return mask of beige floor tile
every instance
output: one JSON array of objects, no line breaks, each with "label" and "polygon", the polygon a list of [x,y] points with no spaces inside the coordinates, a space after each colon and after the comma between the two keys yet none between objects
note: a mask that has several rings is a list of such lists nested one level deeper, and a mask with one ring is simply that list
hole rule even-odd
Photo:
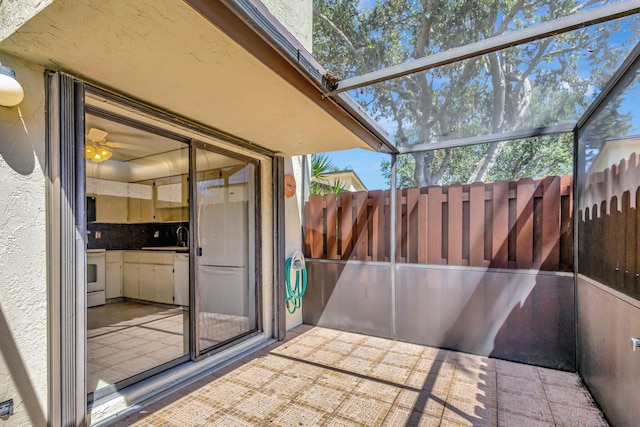
[{"label": "beige floor tile", "polygon": [[353,392],[359,394],[375,398],[375,399],[389,403],[393,403],[396,399],[402,388],[383,382],[367,379],[362,379],[354,389]]},{"label": "beige floor tile", "polygon": [[346,356],[337,362],[335,366],[338,368],[348,372],[360,375],[368,375],[371,370],[375,365],[375,363],[369,360],[363,359],[353,356]]},{"label": "beige floor tile", "polygon": [[363,425],[354,421],[343,418],[338,416],[333,415],[328,418],[323,427],[364,427]]},{"label": "beige floor tile", "polygon": [[249,367],[242,367],[227,376],[226,379],[252,387],[260,387],[269,381],[277,375],[275,372],[267,369],[255,366],[251,366]]},{"label": "beige floor tile", "polygon": [[227,411],[232,414],[253,421],[268,421],[291,401],[276,395],[270,395],[260,392],[255,392],[242,399]]},{"label": "beige floor tile", "polygon": [[441,421],[439,417],[433,417],[427,414],[418,412],[414,412],[406,408],[394,406],[389,412],[382,425],[390,427],[410,426],[415,427],[438,427]]},{"label": "beige floor tile", "polygon": [[292,363],[290,367],[283,371],[285,373],[288,375],[308,378],[314,380],[325,374],[329,369],[302,361],[298,362]]},{"label": "beige floor tile", "polygon": [[410,376],[405,385],[417,390],[427,391],[431,395],[444,401],[446,401],[452,382],[450,377],[437,376],[414,372]]},{"label": "beige floor tile", "polygon": [[504,411],[547,422],[552,423],[553,419],[549,405],[546,399],[532,399],[531,397],[518,395],[512,393],[497,391],[497,398],[499,412]]},{"label": "beige floor tile", "polygon": [[420,357],[416,355],[396,353],[392,351],[389,351],[379,362],[387,364],[397,366],[409,369],[413,369],[413,368],[420,359]]},{"label": "beige floor tile", "polygon": [[527,365],[511,362],[500,360],[496,361],[496,370],[497,374],[502,375],[511,376],[528,379],[534,381],[540,381],[540,376],[539,378],[538,372],[534,366]]},{"label": "beige floor tile", "polygon": [[269,353],[259,358],[256,362],[256,366],[271,370],[275,372],[279,372],[289,369],[293,363],[302,363],[300,362],[294,362],[287,358],[282,357],[275,354]]},{"label": "beige floor tile", "polygon": [[303,359],[315,350],[313,349],[315,348],[303,345],[293,340],[285,344],[272,350],[272,353],[298,359]]},{"label": "beige floor tile", "polygon": [[373,398],[354,394],[349,396],[340,406],[336,411],[336,414],[344,418],[352,420],[367,426],[377,426],[381,425],[391,407],[390,403],[383,402]]},{"label": "beige floor tile", "polygon": [[208,419],[206,424],[202,424],[211,427],[248,427],[261,426],[263,425],[262,421],[250,421],[234,415],[226,413],[224,413],[217,416],[213,416]]},{"label": "beige floor tile", "polygon": [[329,351],[343,355],[347,355],[353,351],[356,347],[356,344],[351,343],[342,341],[332,340],[324,344],[323,349]]},{"label": "beige floor tile", "polygon": [[[489,426],[537,426],[562,425],[607,425],[577,375],[482,357],[321,328],[296,328],[289,342],[276,344],[198,381],[170,399],[150,407],[121,425],[183,426],[187,425],[244,426],[299,426],[312,425],[335,426],[459,426],[470,425]],[[96,359],[103,362],[110,346],[109,341],[95,345]],[[88,367],[89,375],[102,375],[110,369],[96,364]],[[120,375],[126,370],[140,368],[141,361],[150,362],[142,356],[127,368],[111,374]]]},{"label": "beige floor tile", "polygon": [[224,381],[217,381],[212,387],[206,388],[200,393],[197,393],[200,399],[205,402],[209,402],[224,409],[227,409],[247,396],[252,392],[253,388],[244,385],[231,382],[226,380]]},{"label": "beige floor tile", "polygon": [[445,406],[442,419],[452,421],[461,425],[476,426],[498,426],[498,416],[496,406],[488,406],[481,401],[473,399],[467,399],[459,398],[448,400]]},{"label": "beige floor tile", "polygon": [[260,390],[265,393],[279,395],[279,396],[291,399],[295,398],[299,392],[308,386],[308,380],[304,378],[294,377],[283,374],[277,376],[262,386]]},{"label": "beige floor tile", "polygon": [[545,384],[549,384],[558,385],[566,387],[584,387],[579,375],[575,373],[559,371],[540,367],[536,367],[542,382]]},{"label": "beige floor tile", "polygon": [[550,402],[551,410],[555,421],[557,425],[568,426],[588,426],[593,427],[608,426],[608,424],[598,409],[592,408],[570,406],[554,402]]},{"label": "beige floor tile", "polygon": [[369,336],[361,343],[364,345],[380,349],[385,351],[390,349],[395,343],[391,340],[373,336]]},{"label": "beige floor tile", "polygon": [[426,347],[420,345],[399,341],[392,341],[392,345],[390,346],[389,351],[409,356],[413,356],[418,357],[422,355]]},{"label": "beige floor tile", "polygon": [[312,352],[304,360],[326,366],[332,366],[340,361],[344,356],[338,353],[333,352],[320,349]]},{"label": "beige floor tile", "polygon": [[539,420],[541,419],[526,417],[526,416],[505,411],[499,411],[498,417],[499,427],[552,427],[556,425],[556,423]]},{"label": "beige floor tile", "polygon": [[397,384],[405,384],[411,373],[410,369],[405,367],[401,367],[380,363],[374,365],[369,374],[369,376],[378,379],[392,383]]},{"label": "beige floor tile", "polygon": [[437,398],[425,391],[418,391],[409,389],[405,389],[400,391],[393,405],[408,409],[414,412],[421,412],[433,417],[441,417],[444,410],[445,401]]},{"label": "beige floor tile", "polygon": [[322,425],[329,415],[328,413],[306,406],[294,403],[288,405],[271,420],[269,424],[271,426],[286,427],[295,427],[318,426]]},{"label": "beige floor tile", "polygon": [[348,393],[320,383],[316,383],[304,390],[297,396],[296,401],[308,406],[315,408],[328,413],[333,413],[345,399],[348,395]]},{"label": "beige floor tile", "polygon": [[349,393],[352,392],[361,380],[359,376],[332,370],[327,370],[317,379],[317,383],[329,386],[336,389]]},{"label": "beige floor tile", "polygon": [[545,384],[544,387],[547,399],[552,402],[578,407],[589,408],[594,408],[595,404],[591,396],[586,389],[578,389],[574,387],[567,387],[549,384]]},{"label": "beige floor tile", "polygon": [[534,398],[546,399],[545,392],[541,381],[537,381],[525,378],[511,376],[498,374],[497,377],[497,390],[507,393],[511,393]]},{"label": "beige floor tile", "polygon": [[386,354],[385,350],[365,345],[360,345],[355,348],[350,355],[351,356],[372,361],[376,361],[381,359]]}]

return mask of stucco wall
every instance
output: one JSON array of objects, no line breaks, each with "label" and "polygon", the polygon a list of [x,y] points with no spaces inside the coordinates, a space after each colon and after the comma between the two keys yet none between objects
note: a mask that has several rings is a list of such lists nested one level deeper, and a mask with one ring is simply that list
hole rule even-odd
[{"label": "stucco wall", "polygon": [[55,0],[2,0],[0,3],[0,42],[8,37],[26,22],[53,2]]},{"label": "stucco wall", "polygon": [[45,156],[44,77],[42,67],[0,54],[0,63],[13,68],[25,91],[25,99],[17,108],[0,107],[0,242],[0,351],[0,401],[14,399],[15,414],[1,425],[44,425],[47,411],[47,311],[45,186],[44,165]]},{"label": "stucco wall", "polygon": [[310,53],[312,49],[312,34],[313,8],[311,0],[261,0],[264,5],[285,27]]},{"label": "stucco wall", "polygon": [[[295,197],[285,198],[285,253],[286,257],[290,257],[298,250],[303,251],[303,247],[301,222],[304,192],[302,187],[305,180],[303,180],[302,164],[304,157],[300,156],[285,159],[285,173],[292,174],[295,178],[297,185]],[[291,314],[287,312],[286,317],[286,330],[290,329],[302,323],[302,308]],[[295,276],[290,278],[295,281]],[[307,170],[310,169],[308,164]]]}]

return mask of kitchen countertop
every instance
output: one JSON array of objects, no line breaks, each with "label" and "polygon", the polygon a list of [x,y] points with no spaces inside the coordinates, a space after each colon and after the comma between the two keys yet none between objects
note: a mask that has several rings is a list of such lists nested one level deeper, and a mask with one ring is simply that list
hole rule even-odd
[{"label": "kitchen countertop", "polygon": [[188,247],[180,246],[162,246],[158,247],[143,247],[142,250],[161,251],[165,251],[184,252],[188,252],[189,248]]}]

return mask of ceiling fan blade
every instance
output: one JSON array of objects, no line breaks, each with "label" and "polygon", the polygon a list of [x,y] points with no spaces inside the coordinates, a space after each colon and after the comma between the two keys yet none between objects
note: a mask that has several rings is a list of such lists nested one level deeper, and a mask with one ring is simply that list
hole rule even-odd
[{"label": "ceiling fan blade", "polygon": [[112,148],[116,148],[134,150],[143,150],[146,148],[145,147],[138,144],[125,143],[112,141],[108,141],[102,144]]}]

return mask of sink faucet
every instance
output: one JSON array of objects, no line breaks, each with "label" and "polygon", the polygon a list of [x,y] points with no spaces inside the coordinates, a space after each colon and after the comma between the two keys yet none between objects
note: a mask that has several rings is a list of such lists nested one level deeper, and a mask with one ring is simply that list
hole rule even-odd
[{"label": "sink faucet", "polygon": [[[189,232],[188,228],[182,225],[180,225],[177,229],[176,233],[177,237],[177,246],[188,246],[189,242]],[[183,238],[185,233],[186,233],[186,239]]]}]

